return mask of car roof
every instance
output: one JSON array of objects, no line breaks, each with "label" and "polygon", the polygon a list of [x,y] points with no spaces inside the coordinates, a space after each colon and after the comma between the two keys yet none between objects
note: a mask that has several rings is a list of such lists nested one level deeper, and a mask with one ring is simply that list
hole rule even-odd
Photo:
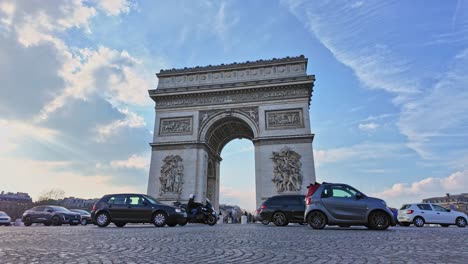
[{"label": "car roof", "polygon": [[135,193],[115,193],[113,194],[107,194],[104,196],[108,196],[123,195],[140,195],[147,196],[147,194]]}]

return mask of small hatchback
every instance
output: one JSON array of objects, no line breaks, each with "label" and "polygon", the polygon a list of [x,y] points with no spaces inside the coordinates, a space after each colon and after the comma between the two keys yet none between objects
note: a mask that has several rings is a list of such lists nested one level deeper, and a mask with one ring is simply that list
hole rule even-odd
[{"label": "small hatchback", "polygon": [[435,204],[425,203],[420,203],[416,204],[406,204],[402,206],[398,212],[398,220],[402,226],[408,226],[413,223],[417,227],[422,227],[426,224],[439,224],[443,227],[447,227],[450,225],[456,225],[459,227],[465,227],[467,224],[467,216],[462,212],[454,211],[441,206]]},{"label": "small hatchback", "polygon": [[157,227],[162,227],[166,225],[170,226],[174,226],[178,224],[183,225],[186,223],[187,214],[184,209],[168,205],[163,204],[150,196],[141,194],[112,194],[103,196],[94,206],[91,213],[91,217],[94,223],[100,227],[105,227],[112,222],[118,227],[122,227],[129,223],[152,223]]},{"label": "small hatchback", "polygon": [[5,212],[1,211],[0,212],[0,225],[10,226],[11,224],[11,219]]},{"label": "small hatchback", "polygon": [[393,215],[383,200],[366,196],[362,193],[349,185],[334,183],[326,183],[320,184],[316,183],[308,186],[309,191],[306,197],[306,208],[304,216],[304,220],[314,229],[321,229],[328,225],[336,225],[346,227],[357,225],[362,225],[374,230],[384,230],[391,226],[396,225]]},{"label": "small hatchback", "polygon": [[276,226],[285,226],[291,223],[304,223],[303,217],[305,208],[304,195],[277,195],[269,198],[264,202],[260,208],[258,213],[263,224],[267,224],[272,221]]}]

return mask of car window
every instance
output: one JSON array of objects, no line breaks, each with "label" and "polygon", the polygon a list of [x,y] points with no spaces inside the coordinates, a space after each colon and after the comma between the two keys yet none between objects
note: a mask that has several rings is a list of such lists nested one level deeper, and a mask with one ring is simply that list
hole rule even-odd
[{"label": "car window", "polygon": [[42,211],[46,208],[43,206],[39,206],[32,209],[34,211]]},{"label": "car window", "polygon": [[143,205],[143,197],[134,195],[133,196],[129,196],[127,202],[127,204],[134,205]]},{"label": "car window", "polygon": [[331,196],[331,191],[329,186],[327,186],[327,188],[326,186],[322,192],[321,197],[322,198],[327,198]]},{"label": "car window", "polygon": [[125,195],[116,195],[111,197],[110,197],[108,201],[108,204],[115,205],[125,205],[127,200],[127,196]]},{"label": "car window", "polygon": [[332,186],[330,195],[333,197],[335,197],[350,198],[355,197],[355,192],[352,190],[343,186]]},{"label": "car window", "polygon": [[143,197],[147,198],[146,199],[150,201],[150,203],[157,204],[161,203],[156,199],[150,196],[147,195]]},{"label": "car window", "polygon": [[302,204],[300,197],[296,196],[285,196],[287,197],[282,197],[281,202],[281,204],[293,205],[297,205]]},{"label": "car window", "polygon": [[404,210],[410,208],[411,206],[411,204],[404,204],[400,209],[400,210]]},{"label": "car window", "polygon": [[418,204],[417,207],[422,210],[432,211],[432,209],[430,205],[428,204]]},{"label": "car window", "polygon": [[448,212],[449,210],[441,206],[437,205],[434,205],[433,203],[432,207],[433,207],[435,211],[444,212]]}]

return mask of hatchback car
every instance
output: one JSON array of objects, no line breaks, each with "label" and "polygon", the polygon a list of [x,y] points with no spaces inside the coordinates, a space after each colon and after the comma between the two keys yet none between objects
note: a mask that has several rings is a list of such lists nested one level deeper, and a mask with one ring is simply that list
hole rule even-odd
[{"label": "hatchback car", "polygon": [[91,215],[88,211],[80,209],[70,209],[70,211],[78,213],[82,216],[81,217],[80,221],[81,225],[86,225],[90,223],[92,223],[91,216]]},{"label": "hatchback car", "polygon": [[178,224],[182,225],[186,223],[187,219],[187,215],[184,209],[168,205],[162,204],[154,198],[150,196],[141,194],[112,194],[103,196],[94,206],[91,213],[91,217],[94,223],[100,227],[105,227],[112,222],[118,227],[122,227],[129,223],[152,223],[157,227],[162,227],[167,224],[169,226],[174,226]]},{"label": "hatchback car", "polygon": [[402,206],[398,212],[398,218],[400,225],[404,226],[408,226],[413,223],[417,227],[422,227],[426,224],[439,224],[443,227],[447,227],[450,225],[456,225],[459,227],[465,227],[467,224],[467,216],[462,212],[454,211],[441,206],[435,204],[425,203],[420,203],[416,204],[406,204]]},{"label": "hatchback car", "polygon": [[1,211],[0,212],[0,227],[1,225],[10,226],[11,224],[11,219],[5,212]]},{"label": "hatchback car", "polygon": [[306,197],[306,208],[304,216],[304,220],[314,229],[321,229],[328,225],[336,225],[346,227],[357,225],[362,225],[374,230],[384,230],[391,226],[396,225],[393,215],[383,200],[366,196],[362,193],[349,185],[337,183],[326,183],[320,184],[316,183],[308,186],[309,191]]},{"label": "hatchback car", "polygon": [[304,223],[304,219],[303,217],[305,208],[304,195],[279,195],[268,198],[262,205],[259,210],[260,219],[263,224],[267,224],[271,222],[278,226],[285,226],[291,223]]},{"label": "hatchback car", "polygon": [[23,213],[22,220],[25,226],[29,226],[35,223],[42,223],[48,226],[50,225],[59,226],[63,224],[78,225],[81,217],[80,214],[72,212],[65,208],[60,206],[37,206],[28,210]]}]

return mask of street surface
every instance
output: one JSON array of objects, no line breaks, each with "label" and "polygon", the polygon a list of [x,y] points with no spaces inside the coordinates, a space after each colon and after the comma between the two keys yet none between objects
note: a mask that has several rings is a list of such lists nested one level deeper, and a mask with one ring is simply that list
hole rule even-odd
[{"label": "street surface", "polygon": [[0,263],[157,263],[378,263],[467,263],[468,257],[468,228],[451,227],[447,228],[437,227],[393,227],[386,231],[371,231],[364,228],[341,228],[329,227],[323,230],[314,230],[307,226],[292,224],[286,227],[277,227],[272,224],[265,226],[261,224],[238,225],[228,224],[220,224],[212,227],[199,224],[189,224],[184,227],[172,227],[156,228],[151,225],[128,225],[123,228],[118,228],[111,224],[108,228],[99,228],[93,225],[83,226],[73,226],[47,227],[42,225],[27,227],[0,227]]}]

